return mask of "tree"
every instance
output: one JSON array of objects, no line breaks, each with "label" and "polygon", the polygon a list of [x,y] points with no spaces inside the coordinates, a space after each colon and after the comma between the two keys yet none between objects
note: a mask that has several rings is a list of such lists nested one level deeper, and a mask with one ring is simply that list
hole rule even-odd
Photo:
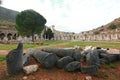
[{"label": "tree", "polygon": [[16,17],[16,25],[17,23],[16,29],[17,29],[19,34],[22,35],[31,36],[32,34],[32,40],[34,43],[34,34],[36,34],[41,33],[41,32],[44,28],[45,27],[45,23],[47,22],[45,18],[41,15],[35,11],[30,9],[31,10],[25,10],[19,13]]},{"label": "tree", "polygon": [[43,35],[43,37],[50,40],[50,39],[54,38],[54,34],[50,28],[47,28],[47,31],[46,29]]}]

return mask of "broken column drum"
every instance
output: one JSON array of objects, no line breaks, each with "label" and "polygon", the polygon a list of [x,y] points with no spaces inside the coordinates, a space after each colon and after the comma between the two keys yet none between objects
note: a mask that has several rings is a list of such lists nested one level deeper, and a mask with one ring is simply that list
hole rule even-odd
[{"label": "broken column drum", "polygon": [[57,62],[56,66],[61,69],[62,68],[63,68],[68,64],[73,61],[75,60],[71,57],[69,56],[65,56],[67,57],[60,58]]},{"label": "broken column drum", "polygon": [[65,49],[59,48],[55,48],[45,47],[47,48],[42,48],[42,52],[43,51],[56,54],[58,57],[62,57],[69,56],[73,58],[75,58],[73,59],[79,61],[81,57],[80,51],[78,51],[74,49]]},{"label": "broken column drum", "polygon": [[81,68],[82,64],[78,61],[74,61],[66,65],[65,70],[69,72],[72,72],[78,70],[76,71],[81,71]]},{"label": "broken column drum", "polygon": [[33,57],[39,62],[40,62],[43,67],[46,68],[53,68],[55,65],[57,61],[57,56],[55,54],[42,51],[39,50],[37,51],[34,53],[33,52]]}]

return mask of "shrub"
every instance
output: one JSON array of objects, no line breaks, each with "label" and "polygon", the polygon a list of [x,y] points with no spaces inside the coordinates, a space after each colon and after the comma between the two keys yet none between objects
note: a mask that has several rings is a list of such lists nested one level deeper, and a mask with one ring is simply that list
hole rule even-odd
[{"label": "shrub", "polygon": [[94,34],[96,35],[101,33],[99,31],[95,31]]},{"label": "shrub", "polygon": [[112,29],[116,29],[118,27],[114,24],[112,24],[107,28]]}]

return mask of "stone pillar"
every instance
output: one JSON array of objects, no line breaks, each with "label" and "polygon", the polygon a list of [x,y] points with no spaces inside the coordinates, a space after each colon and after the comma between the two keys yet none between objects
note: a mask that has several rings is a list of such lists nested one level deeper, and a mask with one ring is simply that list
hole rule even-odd
[{"label": "stone pillar", "polygon": [[22,60],[23,52],[23,44],[21,43],[19,43],[17,48],[12,50],[13,51],[10,51],[6,57],[7,65],[7,70],[9,75],[13,75],[18,74],[21,70],[22,72],[23,64],[23,58]]}]

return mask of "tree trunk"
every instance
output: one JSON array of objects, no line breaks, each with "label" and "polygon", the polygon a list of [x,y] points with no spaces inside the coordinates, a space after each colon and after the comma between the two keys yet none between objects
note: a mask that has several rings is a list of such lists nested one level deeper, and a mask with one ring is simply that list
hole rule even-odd
[{"label": "tree trunk", "polygon": [[34,30],[32,30],[32,42],[34,42]]}]

